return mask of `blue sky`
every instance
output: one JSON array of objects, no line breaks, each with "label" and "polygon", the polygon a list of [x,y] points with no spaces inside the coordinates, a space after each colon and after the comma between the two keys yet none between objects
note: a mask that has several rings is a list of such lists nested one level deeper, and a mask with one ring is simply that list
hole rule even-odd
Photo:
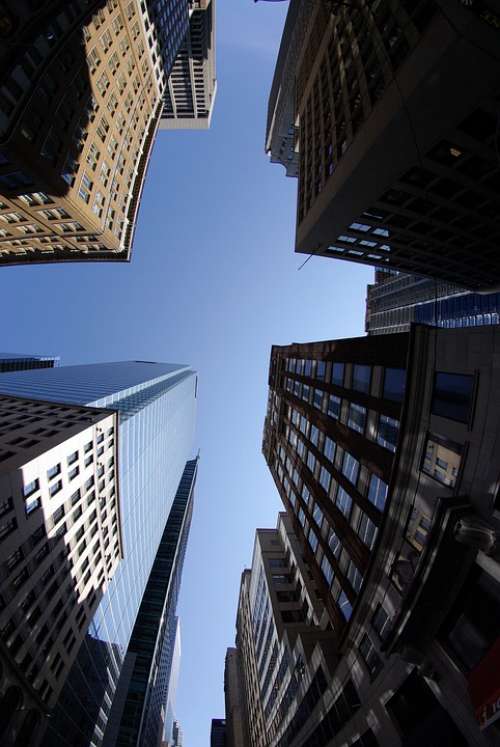
[{"label": "blue sky", "polygon": [[142,200],[131,265],[85,264],[1,268],[0,311],[3,319],[1,349],[59,354],[63,364],[130,359],[151,359],[189,363],[199,371],[199,403],[197,442],[201,455],[194,516],[186,559],[181,597],[182,657],[177,713],[185,733],[184,747],[207,747],[211,718],[224,716],[223,669],[226,646],[233,644],[236,606],[241,570],[250,563],[255,527],[274,526],[281,503],[260,451],[267,394],[267,371],[271,344],[360,335],[364,333],[364,298],[374,271],[349,263],[314,257],[298,272],[303,256],[294,254],[296,181],[286,178],[282,167],[270,164],[263,150],[267,101],[287,3],[217,0],[217,61],[219,89],[211,132],[160,133],[152,157]]}]

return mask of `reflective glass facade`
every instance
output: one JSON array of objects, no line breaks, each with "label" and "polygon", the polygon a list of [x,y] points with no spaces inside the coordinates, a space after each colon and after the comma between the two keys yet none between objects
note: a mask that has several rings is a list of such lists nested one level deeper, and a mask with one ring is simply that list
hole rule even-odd
[{"label": "reflective glass facade", "polygon": [[0,352],[0,373],[22,370],[36,369],[41,368],[51,368],[59,364],[59,358],[51,356],[44,356],[24,354],[17,354]]},{"label": "reflective glass facade", "polygon": [[30,398],[111,408],[119,411],[118,451],[119,457],[119,479],[124,557],[96,613],[59,701],[54,717],[50,719],[45,744],[98,745],[102,743],[103,735],[119,675],[143,594],[179,483],[191,449],[194,428],[196,399],[196,375],[188,366],[138,361],[129,361],[7,373],[1,376],[0,391]]}]

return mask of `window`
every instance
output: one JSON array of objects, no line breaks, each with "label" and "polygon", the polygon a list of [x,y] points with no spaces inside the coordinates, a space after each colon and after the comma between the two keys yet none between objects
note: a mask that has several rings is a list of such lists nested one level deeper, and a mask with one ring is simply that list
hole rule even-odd
[{"label": "window", "polygon": [[368,498],[373,505],[377,507],[380,511],[384,511],[388,488],[388,485],[376,475],[372,474],[370,480],[368,491]]},{"label": "window", "polygon": [[330,395],[328,401],[328,415],[333,418],[338,420],[340,416],[341,406],[341,399],[334,395]]},{"label": "window", "polygon": [[79,473],[80,472],[79,467],[80,466],[77,466],[71,470],[68,475],[70,481],[74,479]]},{"label": "window", "polygon": [[405,390],[406,373],[405,369],[395,368],[385,368],[383,397],[393,401],[402,402],[404,398]]},{"label": "window", "polygon": [[52,497],[56,495],[62,488],[62,482],[63,481],[59,480],[58,481],[54,483],[49,487],[49,491],[50,497]]},{"label": "window", "polygon": [[315,533],[312,529],[310,529],[308,537],[308,541],[310,546],[314,553],[316,550],[318,546],[318,539]]},{"label": "window", "polygon": [[352,388],[357,391],[368,393],[370,389],[371,370],[370,366],[354,364],[353,368],[352,381]]},{"label": "window", "polygon": [[323,519],[323,513],[319,505],[315,504],[314,507],[313,514],[313,518],[317,525],[321,528],[321,526]]},{"label": "window", "polygon": [[338,386],[343,386],[344,378],[344,363],[332,363],[331,382]]},{"label": "window", "polygon": [[355,403],[350,402],[349,406],[348,419],[348,426],[354,430],[358,432],[363,434],[365,430],[366,418],[366,408]]},{"label": "window", "polygon": [[47,472],[47,476],[48,480],[49,480],[61,473],[61,466],[62,465],[58,464],[49,469]]},{"label": "window", "polygon": [[325,361],[317,361],[316,370],[316,378],[324,381],[326,369],[326,365]]},{"label": "window", "polygon": [[395,453],[398,439],[399,427],[399,421],[384,415],[380,415],[377,437],[377,443]]},{"label": "window", "polygon": [[433,397],[431,406],[431,410],[433,414],[464,423],[468,423],[470,419],[474,382],[473,376],[437,372],[435,375]]},{"label": "window", "polygon": [[348,564],[346,574],[349,581],[355,592],[358,593],[361,588],[363,580],[363,576],[357,567],[351,559]]},{"label": "window", "polygon": [[342,614],[347,622],[352,615],[352,606],[347,596],[344,591],[341,591],[338,601],[338,605]]},{"label": "window", "polygon": [[329,472],[326,468],[322,466],[320,472],[319,481],[323,488],[328,493],[330,486],[331,480],[331,476]]},{"label": "window", "polygon": [[323,451],[325,456],[329,461],[333,463],[336,447],[336,443],[330,438],[326,436],[324,444]]},{"label": "window", "polygon": [[311,427],[310,437],[310,441],[316,446],[318,446],[319,435],[319,431],[317,427],[313,425]]},{"label": "window", "polygon": [[31,495],[39,489],[39,481],[40,480],[36,479],[29,483],[24,486],[23,494],[25,498]]},{"label": "window", "polygon": [[76,451],[71,454],[71,455],[68,456],[67,461],[68,466],[73,464],[74,463],[78,460],[78,451]]},{"label": "window", "polygon": [[359,651],[363,659],[370,674],[371,678],[375,678],[382,668],[382,663],[378,654],[373,644],[367,635],[365,634],[361,640],[359,646]]},{"label": "window", "polygon": [[389,616],[380,602],[375,609],[371,622],[373,628],[379,636],[382,641],[386,639],[389,632],[390,632],[390,628],[388,624],[389,620]]},{"label": "window", "polygon": [[311,471],[312,472],[314,473],[315,468],[316,464],[316,459],[312,452],[308,453],[307,461],[307,465]]},{"label": "window", "polygon": [[313,401],[314,407],[315,407],[320,410],[322,409],[323,395],[323,391],[318,389],[314,389],[314,396]]},{"label": "window", "polygon": [[331,530],[328,539],[328,543],[331,550],[335,557],[338,558],[342,549],[342,546],[339,538],[333,529]]},{"label": "window", "polygon": [[370,549],[372,549],[375,542],[378,529],[375,525],[365,513],[361,511],[360,514],[357,530],[357,534],[365,545]]},{"label": "window", "polygon": [[340,486],[339,486],[336,499],[336,504],[340,511],[348,518],[350,514],[352,506],[352,499],[350,495]]},{"label": "window", "polygon": [[455,487],[461,463],[462,453],[462,446],[435,434],[429,434],[425,445],[424,460],[422,470],[424,473],[437,480],[444,485],[450,487]]},{"label": "window", "polygon": [[349,452],[345,451],[344,454],[342,466],[342,472],[347,479],[354,485],[358,484],[357,483],[359,472],[359,461],[354,458]]},{"label": "window", "polygon": [[329,586],[334,578],[334,573],[331,565],[325,555],[321,562],[321,569],[326,581]]}]

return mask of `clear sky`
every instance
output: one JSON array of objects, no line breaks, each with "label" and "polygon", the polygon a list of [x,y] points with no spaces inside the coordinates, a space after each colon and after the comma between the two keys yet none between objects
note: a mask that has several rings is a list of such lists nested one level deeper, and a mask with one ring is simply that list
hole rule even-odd
[{"label": "clear sky", "polygon": [[211,132],[160,133],[152,155],[130,264],[83,264],[1,268],[0,277],[1,349],[61,355],[61,364],[134,359],[188,362],[199,371],[198,447],[201,453],[194,519],[188,546],[181,597],[182,659],[176,712],[185,733],[184,747],[208,747],[211,717],[224,717],[223,670],[226,647],[233,644],[236,606],[241,570],[250,563],[255,527],[274,527],[281,504],[260,450],[267,395],[267,372],[271,344],[364,335],[364,298],[374,271],[351,263],[313,257],[300,272],[296,270],[305,257],[293,253],[296,181],[286,178],[282,167],[270,164],[263,150],[267,101],[287,3],[244,0],[217,0],[217,67],[219,88]]}]

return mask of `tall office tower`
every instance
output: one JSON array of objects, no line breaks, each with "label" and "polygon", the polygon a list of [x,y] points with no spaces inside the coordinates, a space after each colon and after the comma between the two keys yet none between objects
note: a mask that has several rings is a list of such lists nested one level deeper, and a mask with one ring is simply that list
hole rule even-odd
[{"label": "tall office tower", "polygon": [[498,325],[450,330],[413,324],[409,333],[272,347],[268,411],[265,424],[263,451],[329,617],[338,656],[330,696],[317,694],[303,708],[316,714],[317,726],[305,730],[301,715],[292,716],[299,736],[279,743],[323,747],[338,735],[338,744],[401,745],[434,744],[455,746],[500,744],[498,699],[500,644],[497,621],[500,613],[500,566],[498,553],[500,497],[498,480],[499,408],[499,372],[495,362],[500,338]]},{"label": "tall office tower", "polygon": [[[130,260],[134,229],[150,152],[161,112],[165,78],[162,56],[166,29],[155,25],[145,5],[137,0],[99,0],[45,3],[42,12],[23,0],[6,0],[1,11],[4,30],[0,47],[1,71],[0,132],[0,264],[81,260],[125,261]],[[187,28],[187,0],[158,1],[150,4],[163,9],[160,21],[167,25],[172,63]]]},{"label": "tall office tower", "polygon": [[59,358],[52,356],[43,356],[27,354],[0,353],[0,373],[21,370],[26,370],[38,368],[49,368],[59,365]]},{"label": "tall office tower", "polygon": [[224,719],[212,719],[211,728],[210,747],[226,747],[226,725]]},{"label": "tall office tower", "polygon": [[37,745],[90,623],[122,557],[121,514],[116,473],[118,460],[116,439],[117,417],[113,409],[99,409],[12,397],[0,396],[0,743],[6,747]]},{"label": "tall office tower", "polygon": [[226,652],[224,676],[225,707],[226,723],[226,747],[249,747],[248,711],[244,687],[244,678],[240,651],[235,647],[229,647]]},{"label": "tall office tower", "polygon": [[[230,745],[248,744],[254,747],[291,744],[302,727],[308,727],[312,710],[310,704],[324,693],[333,675],[333,665],[335,661],[335,636],[330,627],[324,604],[318,594],[310,572],[303,557],[303,550],[293,530],[291,518],[280,513],[276,529],[257,529],[251,569],[243,575],[237,621],[237,649],[244,674],[242,697],[245,707],[242,711],[246,727],[250,724],[251,741],[229,742]],[[251,638],[250,646],[239,637],[240,626],[246,628]],[[252,729],[252,723],[260,720],[263,712],[264,728]],[[244,619],[249,613],[251,618],[245,623]]]},{"label": "tall office tower", "polygon": [[[197,376],[188,366],[138,361],[63,367],[2,374],[0,378],[0,393],[95,407],[111,407],[119,412],[118,445],[120,469],[119,474],[123,536],[123,558],[95,615],[50,720],[45,744],[50,747],[55,743],[75,747],[101,744],[122,666],[145,589],[176,492],[191,450],[195,417]],[[99,443],[97,453],[98,457],[105,443]]]},{"label": "tall office tower", "polygon": [[[105,744],[120,747],[148,747],[159,743],[163,735],[169,683],[172,668],[177,627],[176,609],[180,588],[184,560],[193,508],[193,496],[198,459],[187,462],[163,533],[137,616],[125,659],[122,678],[119,684],[116,708],[112,710]],[[122,687],[126,695],[121,696]]]},{"label": "tall office tower", "polygon": [[175,632],[173,640],[173,649],[172,662],[170,670],[170,676],[168,681],[167,698],[166,704],[164,708],[164,725],[163,736],[164,744],[168,747],[182,747],[182,731],[180,728],[179,722],[175,720],[175,713],[178,682],[180,670],[181,646],[181,641],[180,622],[178,616],[175,620]]},{"label": "tall office tower", "polygon": [[281,163],[290,175],[298,175],[296,251],[431,276],[473,290],[493,290],[499,285],[500,269],[497,216],[500,185],[496,147],[500,60],[498,37],[500,14],[492,3],[452,2],[445,0],[327,2],[323,0],[291,0],[271,91],[265,143],[273,161]]},{"label": "tall office tower", "polygon": [[475,294],[453,285],[428,278],[413,275],[397,273],[386,273],[380,270],[375,272],[375,283],[367,286],[365,329],[370,334],[384,334],[404,331],[408,331],[412,322],[425,323],[443,327],[458,327],[477,326],[500,323],[500,293]]},{"label": "tall office tower", "polygon": [[160,122],[160,129],[209,129],[217,90],[215,54],[215,0],[193,0],[190,6],[190,17],[188,31],[171,71],[164,94],[164,105]]}]

